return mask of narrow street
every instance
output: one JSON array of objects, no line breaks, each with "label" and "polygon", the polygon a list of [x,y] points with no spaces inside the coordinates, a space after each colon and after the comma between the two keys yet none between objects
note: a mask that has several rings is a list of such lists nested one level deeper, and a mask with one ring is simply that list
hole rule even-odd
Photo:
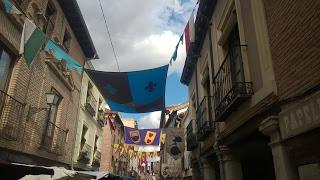
[{"label": "narrow street", "polygon": [[320,174],[320,111],[320,0],[293,1],[289,0],[77,0],[0,0],[0,180],[70,180],[123,180],[320,180]]}]

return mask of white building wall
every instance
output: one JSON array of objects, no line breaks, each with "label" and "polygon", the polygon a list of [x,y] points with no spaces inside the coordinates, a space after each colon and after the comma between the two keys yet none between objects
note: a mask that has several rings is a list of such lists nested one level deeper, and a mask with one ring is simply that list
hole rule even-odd
[{"label": "white building wall", "polygon": [[[106,106],[106,104],[103,97],[95,85],[88,76],[84,70],[83,75],[82,84],[81,95],[80,99],[81,103],[79,111],[78,126],[77,124],[76,139],[75,148],[73,158],[73,160],[76,164],[78,159],[80,151],[81,151],[80,146],[83,128],[84,124],[88,129],[85,136],[86,141],[85,143],[92,147],[90,156],[89,154],[90,160],[89,165],[91,165],[93,161],[94,154],[95,139],[96,135],[98,136],[97,147],[97,151],[101,152],[101,144],[103,136],[103,129],[98,123],[98,109]],[[86,103],[87,93],[88,89],[88,85],[89,83],[93,86],[92,93],[93,96],[97,102],[95,109],[95,113],[94,117],[89,113],[85,107]],[[97,107],[99,106],[99,98],[102,102],[102,103],[101,107]],[[92,68],[92,64],[89,64],[87,68]]]}]

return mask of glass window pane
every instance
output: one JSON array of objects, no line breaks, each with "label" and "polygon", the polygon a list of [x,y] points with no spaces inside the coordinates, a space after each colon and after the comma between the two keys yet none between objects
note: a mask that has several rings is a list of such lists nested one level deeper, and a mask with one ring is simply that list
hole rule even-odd
[{"label": "glass window pane", "polygon": [[1,90],[5,90],[5,87],[8,80],[9,70],[11,62],[11,58],[12,59],[8,53],[1,49],[0,50],[0,88]]}]

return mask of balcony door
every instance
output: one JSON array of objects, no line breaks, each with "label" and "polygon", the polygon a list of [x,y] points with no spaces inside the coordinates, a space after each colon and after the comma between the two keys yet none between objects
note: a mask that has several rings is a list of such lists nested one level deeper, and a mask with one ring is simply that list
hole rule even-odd
[{"label": "balcony door", "polygon": [[240,82],[244,82],[243,62],[242,59],[241,50],[239,33],[238,29],[238,25],[236,24],[231,32],[229,36],[228,43],[228,52],[230,57],[231,63],[231,71],[232,79],[233,83]]}]

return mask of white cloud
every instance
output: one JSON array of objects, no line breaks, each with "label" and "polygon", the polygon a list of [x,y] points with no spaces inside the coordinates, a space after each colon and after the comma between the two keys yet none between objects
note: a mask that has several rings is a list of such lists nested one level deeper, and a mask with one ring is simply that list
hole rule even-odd
[{"label": "white cloud", "polygon": [[[121,71],[128,71],[152,68],[163,65],[169,62],[169,61],[185,25],[189,17],[191,10],[195,3],[195,0],[141,0],[137,1],[129,0],[101,0],[106,16],[113,42],[118,58]],[[93,40],[99,55],[101,59],[92,61],[97,70],[108,71],[117,71],[116,64],[108,37],[99,5],[99,1],[77,0],[81,9]],[[169,70],[169,73],[176,72],[181,73],[185,57],[184,45],[180,47],[177,60]]]},{"label": "white cloud", "polygon": [[160,123],[161,111],[155,111],[157,112],[152,112],[140,118],[139,122],[138,120],[138,125],[139,129],[146,129],[159,128]]}]

